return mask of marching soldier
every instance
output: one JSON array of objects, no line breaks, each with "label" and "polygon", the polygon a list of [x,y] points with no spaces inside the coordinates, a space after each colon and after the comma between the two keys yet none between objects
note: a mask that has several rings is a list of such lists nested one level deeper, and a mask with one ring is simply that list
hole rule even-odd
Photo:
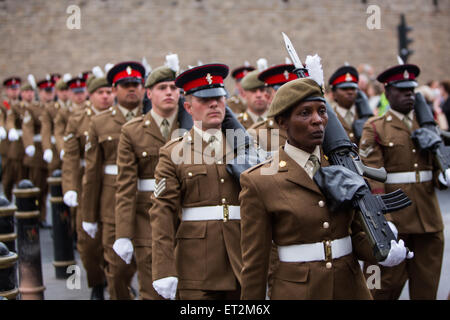
[{"label": "marching soldier", "polygon": [[153,286],[160,295],[167,299],[174,299],[178,289],[179,299],[238,299],[240,290],[241,253],[240,246],[240,217],[238,199],[240,188],[239,182],[226,169],[225,158],[228,152],[233,151],[225,141],[225,137],[220,128],[225,116],[225,97],[227,93],[222,80],[228,75],[228,66],[221,64],[207,64],[190,69],[178,76],[175,83],[178,87],[183,89],[186,95],[184,106],[194,121],[194,127],[182,137],[172,140],[160,149],[160,158],[155,171],[156,186],[152,198],[153,205],[149,211],[152,231],[152,260]]},{"label": "marching soldier", "polygon": [[99,230],[92,239],[82,228],[83,208],[84,207],[81,201],[81,194],[82,180],[86,163],[84,155],[85,151],[85,147],[88,137],[89,126],[93,116],[96,115],[112,106],[114,98],[110,85],[105,77],[91,78],[88,87],[91,104],[84,109],[80,109],[72,113],[68,120],[64,140],[63,151],[65,149],[62,166],[62,186],[64,194],[64,202],[70,207],[77,210],[72,211],[76,216],[77,248],[87,275],[88,286],[92,288],[91,295],[91,300],[104,300],[104,293],[105,274],[103,269],[105,264],[103,253],[101,224],[98,226]]},{"label": "marching soldier", "polygon": [[241,85],[241,80],[245,77],[248,72],[255,70],[256,69],[247,62],[242,66],[235,68],[231,73],[232,78],[235,80],[235,94],[226,101],[226,103],[235,114],[239,114],[244,112],[247,108],[245,99],[243,96],[243,91]]},{"label": "marching soldier", "polygon": [[107,74],[108,81],[113,87],[113,92],[117,99],[117,105],[94,117],[91,121],[88,137],[85,149],[86,166],[82,193],[83,213],[82,228],[94,238],[100,221],[102,225],[102,241],[106,265],[105,272],[111,299],[131,299],[129,286],[136,269],[134,258],[131,264],[127,264],[113,251],[113,245],[116,239],[115,216],[115,207],[116,179],[118,172],[118,168],[116,164],[118,143],[122,126],[128,121],[141,115],[142,102],[144,93],[143,80],[145,73],[144,67],[139,62],[124,62],[115,65]]},{"label": "marching soldier", "polygon": [[245,99],[247,106],[247,110],[242,113],[237,117],[240,122],[246,130],[254,124],[266,120],[266,114],[268,110],[269,104],[269,97],[267,94],[267,89],[264,82],[258,79],[259,70],[255,70],[248,73],[241,81],[242,95]]},{"label": "marching soldier", "polygon": [[352,66],[342,66],[333,73],[329,80],[329,84],[332,91],[333,100],[331,104],[332,107],[336,113],[339,120],[353,143],[358,143],[352,128],[353,123],[358,117],[357,111],[355,105],[357,94],[359,75],[357,70]]},{"label": "marching soldier", "polygon": [[381,268],[381,289],[372,289],[372,294],[375,300],[388,299],[398,299],[405,283],[409,278],[409,291],[411,299],[436,299],[441,269],[444,242],[442,218],[434,187],[444,187],[437,181],[438,169],[430,153],[419,150],[414,144],[411,136],[411,132],[419,128],[414,109],[415,98],[414,89],[417,85],[416,79],[421,70],[415,65],[404,64],[395,66],[384,71],[376,79],[385,85],[385,92],[391,108],[387,113],[382,116],[372,118],[365,124],[360,144],[360,157],[366,165],[374,167],[384,167],[388,173],[385,183],[371,181],[372,193],[386,193],[400,189],[404,191],[412,201],[412,205],[404,209],[386,215],[386,218],[394,223],[398,230],[398,237],[404,240],[406,246],[415,252],[415,259],[408,260],[394,268]]},{"label": "marching soldier", "polygon": [[140,299],[162,299],[152,287],[152,249],[151,245],[152,235],[150,224],[150,218],[148,212],[152,204],[148,199],[155,190],[155,168],[158,162],[159,150],[170,138],[173,132],[179,128],[177,117],[179,95],[179,90],[175,85],[176,72],[165,65],[152,71],[146,82],[147,94],[152,103],[152,109],[146,114],[131,120],[123,126],[119,142],[117,163],[118,167],[116,202],[116,240],[114,246],[115,251],[129,264],[134,250],[138,273]]},{"label": "marching soldier", "polygon": [[46,222],[46,202],[48,187],[47,181],[48,173],[48,165],[43,158],[43,150],[41,132],[41,120],[45,110],[45,106],[51,104],[54,98],[54,84],[49,77],[36,83],[39,90],[40,103],[32,104],[27,107],[23,118],[22,127],[23,134],[22,138],[26,155],[24,160],[24,164],[29,167],[29,173],[30,179],[36,187],[40,187],[40,200],[39,202],[41,215],[40,220],[41,227],[50,227]]}]

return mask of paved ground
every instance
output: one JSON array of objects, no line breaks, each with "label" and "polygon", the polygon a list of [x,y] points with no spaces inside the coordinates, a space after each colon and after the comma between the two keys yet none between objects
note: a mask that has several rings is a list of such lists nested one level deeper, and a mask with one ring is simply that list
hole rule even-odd
[{"label": "paved ground", "polygon": [[[44,284],[46,288],[44,295],[46,300],[86,300],[90,298],[90,289],[87,288],[86,274],[83,268],[77,251],[74,252],[81,276],[80,281],[80,288],[71,289],[76,282],[72,281],[73,277],[67,279],[56,279],[55,270],[52,264],[53,258],[53,240],[51,236],[51,231],[47,229],[40,229],[41,253]],[[437,298],[441,300],[446,299],[450,291],[450,190],[438,191],[438,197],[445,224],[445,248],[441,277]],[[409,299],[408,288],[406,284],[400,299],[405,300]],[[138,290],[137,280],[135,275],[132,286]],[[48,214],[48,221],[51,225],[51,214]],[[109,296],[105,289],[105,298]]]}]

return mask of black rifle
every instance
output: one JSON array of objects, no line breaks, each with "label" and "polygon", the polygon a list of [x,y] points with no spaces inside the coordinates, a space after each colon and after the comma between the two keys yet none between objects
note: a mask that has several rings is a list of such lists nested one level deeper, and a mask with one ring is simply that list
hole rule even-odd
[{"label": "black rifle", "polygon": [[366,95],[362,90],[358,89],[355,104],[358,117],[353,123],[352,128],[358,142],[362,136],[362,132],[364,125],[368,119],[374,115],[370,107],[368,99]]},{"label": "black rifle", "polygon": [[445,145],[442,139],[440,130],[435,122],[431,111],[422,94],[417,92],[415,95],[415,103],[414,108],[419,124],[421,128],[414,131],[411,138],[414,140],[421,150],[426,150],[432,152],[438,164],[440,169],[443,173],[450,168],[450,147],[446,146]]}]

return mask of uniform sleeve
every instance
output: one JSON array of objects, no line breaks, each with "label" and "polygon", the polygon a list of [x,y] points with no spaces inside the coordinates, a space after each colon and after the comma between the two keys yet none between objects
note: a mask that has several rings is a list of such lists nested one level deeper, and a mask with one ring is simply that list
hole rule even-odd
[{"label": "uniform sleeve", "polygon": [[78,125],[80,124],[76,117],[70,117],[68,123],[66,130],[66,134],[63,139],[64,145],[63,147],[65,151],[64,158],[62,164],[62,187],[64,193],[70,190],[79,192],[77,185],[78,178],[80,169],[80,145],[76,134]]},{"label": "uniform sleeve", "polygon": [[176,168],[175,164],[171,161],[170,150],[162,148],[160,151],[160,158],[155,170],[156,187],[152,197],[153,204],[149,211],[152,234],[152,270],[153,280],[155,280],[171,276],[177,276],[175,264],[174,244],[175,244],[176,227],[178,220],[177,216],[181,206],[181,184],[177,176]]},{"label": "uniform sleeve", "polygon": [[239,196],[241,217],[241,246],[243,262],[243,268],[241,272],[241,299],[246,300],[264,300],[266,295],[266,288],[269,262],[272,240],[272,236],[271,219],[264,206],[260,198],[260,191],[254,183],[249,175],[245,173],[241,175],[240,181],[242,189]]},{"label": "uniform sleeve", "polygon": [[42,139],[42,145],[43,151],[47,150],[48,149],[52,149],[51,139],[52,123],[52,117],[46,107],[42,112],[41,117],[41,132],[40,132]]},{"label": "uniform sleeve", "polygon": [[24,147],[25,148],[29,146],[34,145],[34,139],[33,141],[34,133],[34,128],[35,124],[34,122],[35,120],[33,116],[32,118],[32,114],[31,112],[28,108],[25,112],[24,117],[22,124],[22,130],[23,132],[22,139]]},{"label": "uniform sleeve", "polygon": [[358,260],[366,261],[373,264],[377,264],[377,260],[375,258],[373,254],[373,250],[368,239],[367,235],[364,230],[359,212],[354,212],[354,217],[351,226],[351,235],[353,251]]},{"label": "uniform sleeve", "polygon": [[[375,130],[375,126],[372,121],[367,121],[364,126],[360,143],[359,150],[359,154],[363,163],[370,167],[379,168],[384,166],[384,161],[382,149],[380,145],[377,141],[378,137]],[[385,191],[384,187],[384,183],[379,182],[368,178],[369,183],[374,194],[383,194]]]},{"label": "uniform sleeve", "polygon": [[[15,123],[17,118],[17,114],[15,110],[15,108],[11,107],[10,112],[7,112],[6,120],[6,124],[5,128],[7,132],[8,131],[14,128],[15,128]],[[16,129],[20,129],[22,128],[18,128]]]},{"label": "uniform sleeve", "polygon": [[88,139],[85,148],[85,162],[86,160],[85,174],[83,178],[82,199],[84,209],[83,212],[83,221],[94,223],[100,221],[99,212],[100,193],[102,188],[102,175],[103,161],[95,125],[95,121],[91,121],[88,135]]},{"label": "uniform sleeve", "polygon": [[131,140],[126,128],[123,128],[119,139],[118,148],[117,164],[118,166],[118,174],[116,182],[117,189],[116,194],[115,220],[116,224],[116,238],[127,238],[132,239],[135,234],[135,219],[136,211],[137,189],[138,161],[135,154]]},{"label": "uniform sleeve", "polygon": [[64,148],[64,136],[66,124],[66,120],[63,109],[60,109],[57,114],[54,120],[54,132],[56,149],[59,155]]}]

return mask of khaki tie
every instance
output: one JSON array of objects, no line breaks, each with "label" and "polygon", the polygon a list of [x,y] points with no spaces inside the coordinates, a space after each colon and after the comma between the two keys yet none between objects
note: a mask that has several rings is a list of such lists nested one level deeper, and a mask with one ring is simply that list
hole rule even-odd
[{"label": "khaki tie", "polygon": [[412,124],[410,119],[408,118],[410,117],[404,116],[403,119],[404,124],[405,124],[410,131],[412,128]]},{"label": "khaki tie", "polygon": [[126,120],[129,121],[132,119],[133,119],[134,115],[134,113],[130,111],[126,114]]},{"label": "khaki tie", "polygon": [[161,131],[164,138],[167,141],[169,137],[169,132],[170,128],[169,127],[169,123],[167,119],[163,119],[162,123],[161,124]]},{"label": "khaki tie", "polygon": [[348,110],[344,118],[348,125],[352,126],[353,120],[353,115],[352,111]]},{"label": "khaki tie", "polygon": [[312,176],[314,176],[317,171],[320,167],[320,163],[318,157],[316,155],[312,154],[311,154],[309,158],[309,161],[311,161],[313,165],[313,169]]},{"label": "khaki tie", "polygon": [[265,121],[264,120],[264,118],[260,116],[259,116],[257,120],[257,122]]}]

